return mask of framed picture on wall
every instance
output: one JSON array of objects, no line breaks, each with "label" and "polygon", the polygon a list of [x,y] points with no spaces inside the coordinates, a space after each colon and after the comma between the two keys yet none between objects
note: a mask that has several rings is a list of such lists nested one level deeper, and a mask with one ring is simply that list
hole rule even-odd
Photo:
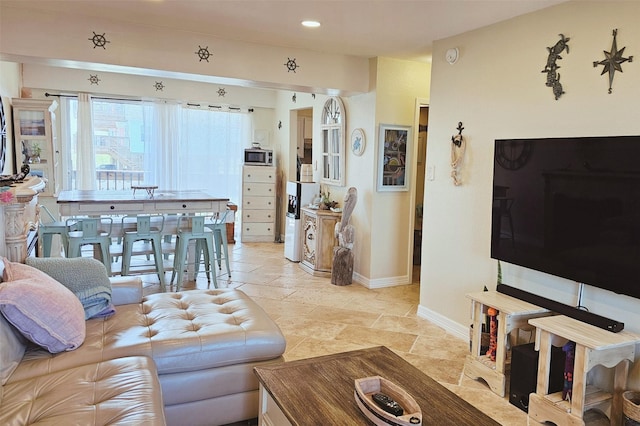
[{"label": "framed picture on wall", "polygon": [[405,126],[380,124],[379,128],[378,145],[377,190],[380,192],[385,191],[407,191],[410,177],[411,154],[412,150],[411,146],[412,138],[410,126]]}]

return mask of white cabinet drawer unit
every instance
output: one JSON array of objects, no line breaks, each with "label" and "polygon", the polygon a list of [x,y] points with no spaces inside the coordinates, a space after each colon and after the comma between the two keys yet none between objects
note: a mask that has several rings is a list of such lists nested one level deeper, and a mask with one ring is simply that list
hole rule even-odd
[{"label": "white cabinet drawer unit", "polygon": [[243,170],[242,213],[242,221],[241,242],[271,242],[275,241],[276,207],[276,168],[271,166],[254,166],[244,165]]}]

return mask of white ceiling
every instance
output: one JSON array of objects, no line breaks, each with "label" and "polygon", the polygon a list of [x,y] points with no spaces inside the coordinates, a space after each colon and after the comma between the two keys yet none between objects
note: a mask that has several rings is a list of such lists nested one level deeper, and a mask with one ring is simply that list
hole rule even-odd
[{"label": "white ceiling", "polygon": [[[567,0],[0,0],[1,5],[58,10],[71,14],[105,18],[174,30],[208,34],[219,38],[332,53],[368,57],[381,56],[402,59],[430,61],[432,41],[451,36],[560,3]],[[307,18],[321,21],[322,27],[314,29],[303,28],[299,23]]]}]

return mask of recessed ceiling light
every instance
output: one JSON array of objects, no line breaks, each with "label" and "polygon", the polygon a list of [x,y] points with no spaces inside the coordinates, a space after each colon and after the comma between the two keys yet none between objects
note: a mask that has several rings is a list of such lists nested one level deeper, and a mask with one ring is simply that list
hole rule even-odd
[{"label": "recessed ceiling light", "polygon": [[311,20],[304,20],[306,21],[302,21],[302,25],[306,27],[315,28],[320,26],[321,25],[320,22]]}]

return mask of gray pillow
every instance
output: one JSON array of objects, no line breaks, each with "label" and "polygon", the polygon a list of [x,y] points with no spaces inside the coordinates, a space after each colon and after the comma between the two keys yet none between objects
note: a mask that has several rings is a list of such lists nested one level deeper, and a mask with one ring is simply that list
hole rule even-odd
[{"label": "gray pillow", "polygon": [[98,260],[91,258],[45,258],[27,257],[26,264],[46,273],[72,291],[79,299],[85,311],[85,319],[108,315],[114,312],[111,302],[111,284],[104,265]]},{"label": "gray pillow", "polygon": [[26,341],[22,335],[7,321],[3,315],[0,315],[0,385],[4,385],[11,374],[22,360],[26,346]]}]

